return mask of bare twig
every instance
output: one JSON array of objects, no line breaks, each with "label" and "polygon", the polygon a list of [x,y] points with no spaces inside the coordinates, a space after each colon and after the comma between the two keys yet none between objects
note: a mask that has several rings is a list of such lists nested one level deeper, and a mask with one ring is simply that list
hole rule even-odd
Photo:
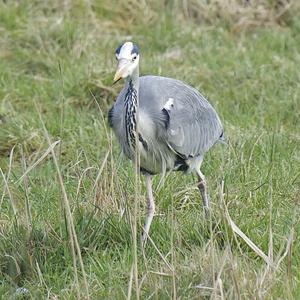
[{"label": "bare twig", "polygon": [[222,199],[221,199],[224,205],[226,219],[231,228],[233,232],[243,239],[246,244],[260,257],[270,266],[274,267],[274,263],[271,260],[259,247],[254,244],[238,226],[234,223],[229,214],[228,209],[223,198],[224,182],[225,181],[222,181],[221,188],[221,192],[220,194]]},{"label": "bare twig", "polygon": [[38,160],[29,167],[27,169],[23,174],[17,181],[16,183],[19,184],[29,173],[30,172],[40,163],[49,155],[50,152],[51,154],[56,145],[57,145],[62,141],[58,140],[49,145],[48,149],[45,152]]}]

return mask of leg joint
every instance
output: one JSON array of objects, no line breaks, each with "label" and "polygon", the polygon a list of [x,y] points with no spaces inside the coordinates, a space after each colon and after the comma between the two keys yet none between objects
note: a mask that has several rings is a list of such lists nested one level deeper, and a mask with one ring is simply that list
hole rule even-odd
[{"label": "leg joint", "polygon": [[154,201],[149,201],[149,200],[148,198],[147,205],[147,213],[149,214],[154,213],[155,209],[155,205]]},{"label": "leg joint", "polygon": [[198,185],[199,190],[204,191],[206,188],[206,182],[202,180],[202,181],[199,182]]}]

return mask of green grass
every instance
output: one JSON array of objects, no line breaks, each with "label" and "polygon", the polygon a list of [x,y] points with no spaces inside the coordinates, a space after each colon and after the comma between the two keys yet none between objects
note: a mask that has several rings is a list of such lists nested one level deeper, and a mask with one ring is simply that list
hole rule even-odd
[{"label": "green grass", "polygon": [[[86,299],[125,299],[131,286],[133,299],[167,299],[171,298],[192,299],[224,298],[229,299],[297,299],[300,292],[299,222],[300,162],[300,54],[300,13],[296,6],[291,6],[281,15],[284,1],[261,1],[261,6],[234,3],[227,7],[221,0],[215,4],[206,4],[202,1],[165,1],[153,0],[149,2],[97,1],[77,1],[9,1],[0,3],[0,166],[0,238],[0,299]],[[132,38],[141,48],[141,74],[157,74],[181,79],[199,89],[211,102],[222,118],[229,146],[217,145],[206,155],[202,171],[207,177],[212,207],[211,220],[205,220],[201,207],[201,201],[192,175],[170,174],[162,188],[158,185],[160,178],[154,178],[157,213],[150,232],[153,243],[149,242],[144,254],[139,244],[132,243],[136,217],[138,236],[143,223],[145,199],[144,184],[138,197],[136,216],[134,207],[135,177],[131,163],[120,157],[117,142],[107,127],[106,114],[122,85],[112,86],[112,79],[115,68],[114,50],[122,41]],[[87,292],[79,255],[75,251],[76,267],[72,262],[72,244],[74,232],[70,234],[70,223],[53,155],[57,158],[71,211],[86,276]],[[277,265],[270,267],[234,232],[226,216],[226,208],[234,223]],[[47,133],[52,141],[62,140],[39,164],[33,165],[48,150]],[[135,276],[130,280],[132,265],[137,261],[138,290]],[[15,293],[19,286],[30,291],[24,296]],[[224,180],[224,199],[220,195],[221,180]],[[19,182],[20,177],[33,164],[32,170]],[[39,112],[47,130],[43,129]]]}]

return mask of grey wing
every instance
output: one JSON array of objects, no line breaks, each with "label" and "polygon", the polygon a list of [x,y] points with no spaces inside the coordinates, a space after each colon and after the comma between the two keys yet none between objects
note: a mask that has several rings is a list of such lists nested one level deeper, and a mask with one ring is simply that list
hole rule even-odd
[{"label": "grey wing", "polygon": [[[159,77],[156,89],[159,93],[160,110],[163,126],[159,126],[158,130],[158,134],[168,145],[175,152],[187,158],[203,154],[219,140],[223,133],[222,124],[216,112],[207,100],[196,90],[180,81],[167,78]],[[152,79],[152,86],[155,86],[154,81]]]},{"label": "grey wing", "polygon": [[124,108],[123,101],[125,90],[123,89],[118,96],[114,104],[111,108],[108,113],[108,123],[115,133],[122,146],[124,142],[123,140],[125,135],[125,131],[123,119],[123,110]]},{"label": "grey wing", "polygon": [[172,149],[173,149],[180,154],[186,157],[193,157],[198,155],[202,155],[210,149],[222,135],[223,131],[219,117],[214,110],[203,97],[194,98],[190,98],[191,94],[187,94],[178,104],[175,97],[174,100],[174,106],[168,111],[165,110],[165,114],[169,113],[169,123],[167,129],[167,140]]}]

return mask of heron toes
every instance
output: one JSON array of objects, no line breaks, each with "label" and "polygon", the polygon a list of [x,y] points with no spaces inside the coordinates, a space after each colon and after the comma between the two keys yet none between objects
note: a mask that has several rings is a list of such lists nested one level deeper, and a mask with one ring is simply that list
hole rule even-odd
[{"label": "heron toes", "polygon": [[145,248],[148,238],[148,233],[147,233],[144,231],[141,236],[141,242],[142,248]]}]

